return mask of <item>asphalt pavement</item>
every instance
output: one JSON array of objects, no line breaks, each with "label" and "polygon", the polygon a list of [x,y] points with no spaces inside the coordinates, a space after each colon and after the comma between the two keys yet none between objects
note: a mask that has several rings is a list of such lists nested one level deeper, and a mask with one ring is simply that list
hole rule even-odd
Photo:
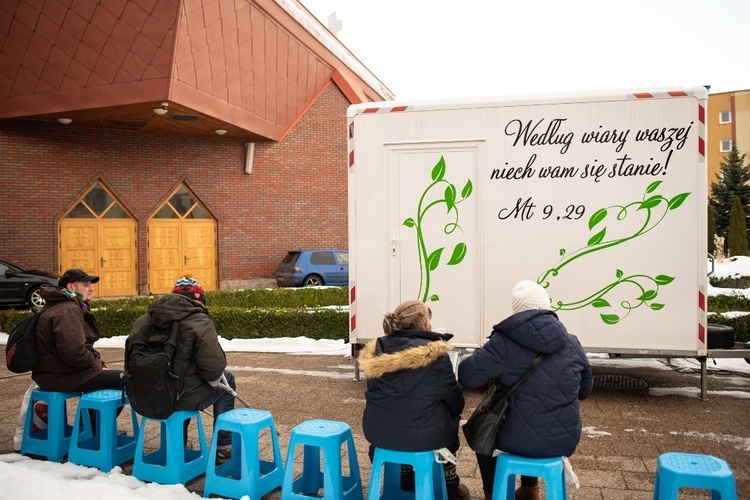
[{"label": "asphalt pavement", "polygon": [[[707,454],[725,459],[733,470],[739,499],[750,500],[750,375],[738,372],[708,370],[708,401],[701,401],[697,390],[700,386],[700,369],[672,368],[666,365],[644,367],[625,362],[619,367],[615,361],[599,365],[594,361],[595,388],[591,397],[582,403],[583,436],[576,452],[570,461],[580,481],[580,489],[569,489],[570,499],[652,499],[657,457],[668,451]],[[365,380],[355,381],[353,360],[346,356],[250,353],[228,353],[229,369],[235,374],[239,395],[251,405],[271,412],[278,431],[282,454],[285,458],[290,431],[296,425],[309,419],[324,419],[347,422],[352,428],[361,475],[366,489],[370,474],[370,462],[367,455],[368,444],[362,432],[361,418],[365,403]],[[13,438],[23,395],[31,382],[29,374],[18,375],[9,372],[3,363],[0,375],[0,454],[13,453]],[[470,489],[473,499],[483,499],[481,480],[473,453],[464,443],[457,455],[461,480]],[[122,367],[123,350],[102,348],[103,357],[111,368]],[[480,392],[466,390],[465,420],[480,398]],[[705,492],[690,489],[681,491],[680,499],[711,497]],[[199,494],[203,492],[203,476],[187,483],[187,488]],[[203,420],[208,434],[211,430],[211,417],[206,415]],[[276,490],[263,498],[280,499],[280,492]],[[126,473],[132,472],[132,462],[122,466]]]}]

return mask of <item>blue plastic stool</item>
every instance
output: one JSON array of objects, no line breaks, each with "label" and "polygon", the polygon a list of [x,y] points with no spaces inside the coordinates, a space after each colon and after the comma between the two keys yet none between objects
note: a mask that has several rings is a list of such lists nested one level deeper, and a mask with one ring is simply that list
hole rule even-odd
[{"label": "blue plastic stool", "polygon": [[80,431],[81,425],[75,426],[70,445],[68,460],[75,464],[95,467],[105,472],[122,463],[134,458],[139,427],[135,411],[131,409],[133,434],[118,434],[117,421],[117,413],[119,408],[129,405],[129,401],[121,390],[106,389],[85,394],[81,396],[76,414],[76,422],[90,422],[92,411],[98,424],[96,434],[86,436]]},{"label": "blue plastic stool", "polygon": [[[161,420],[143,417],[137,442],[132,475],[141,480],[165,484],[185,484],[190,480],[206,472],[206,468],[208,461],[208,453],[205,435],[201,417],[199,411],[175,411],[169,418]],[[149,421],[159,423],[160,437],[160,447],[156,451],[146,454],[145,444]],[[196,419],[198,434],[198,450],[193,450],[185,447],[184,438],[184,423],[192,419]]]},{"label": "blue plastic stool", "polygon": [[[52,461],[61,462],[69,450],[73,430],[73,426],[68,423],[67,400],[81,396],[81,392],[61,392],[47,391],[37,388],[32,391],[26,416],[21,449],[21,455],[31,454],[43,456]],[[48,414],[47,429],[34,431],[32,427],[33,423],[34,405],[38,401],[44,401],[48,406]],[[90,425],[82,431],[91,435]]]},{"label": "blue plastic stool", "polygon": [[[285,470],[281,500],[300,500],[312,498],[323,498],[329,500],[350,499],[361,500],[363,496],[359,467],[351,429],[347,423],[324,420],[309,420],[292,428],[285,466]],[[295,479],[294,471],[296,450],[298,446],[303,446],[301,475]],[[349,474],[345,476],[342,464],[342,447],[345,443],[347,447]],[[320,488],[323,488],[323,497],[316,496]],[[323,454],[323,470],[321,470],[321,450]]]},{"label": "blue plastic stool", "polygon": [[567,489],[565,479],[564,466],[562,457],[549,458],[543,459],[530,458],[501,453],[497,458],[495,473],[495,478],[492,497],[493,500],[515,500],[515,475],[522,475],[542,478],[545,482],[546,500],[562,500],[567,499]]},{"label": "blue plastic stool", "polygon": [[[429,499],[442,500],[448,499],[443,466],[437,460],[435,451],[410,452],[376,448],[374,455],[368,493],[368,500],[393,500],[412,499],[425,500]],[[401,490],[401,465],[410,465],[414,468],[415,492]]]},{"label": "blue plastic stool", "polygon": [[678,498],[678,491],[680,487],[687,487],[711,490],[711,500],[738,500],[733,473],[726,461],[709,455],[693,454],[671,452],[663,454],[658,457],[654,494],[654,500],[669,500]]},{"label": "blue plastic stool", "polygon": [[[203,497],[207,497],[213,494],[238,499],[248,494],[251,500],[259,499],[265,494],[281,486],[283,479],[283,464],[276,430],[270,411],[243,408],[228,411],[219,415],[215,424],[205,481]],[[217,451],[218,435],[219,430],[232,433],[232,455],[230,461],[215,467]],[[262,460],[260,454],[260,441],[264,431],[269,431],[272,448],[273,460]]]}]

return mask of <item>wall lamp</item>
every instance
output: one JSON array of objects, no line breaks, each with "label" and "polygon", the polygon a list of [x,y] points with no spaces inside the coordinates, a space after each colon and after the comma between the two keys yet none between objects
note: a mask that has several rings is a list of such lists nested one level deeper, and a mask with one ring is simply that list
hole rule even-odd
[{"label": "wall lamp", "polygon": [[69,118],[60,118],[59,117],[58,122],[64,125],[68,125],[68,124],[72,123],[73,120]]},{"label": "wall lamp", "polygon": [[160,107],[154,108],[153,107],[153,112],[158,115],[165,115],[168,111],[168,104],[167,102],[163,102]]},{"label": "wall lamp", "polygon": [[213,131],[216,133],[216,134],[221,136],[227,133],[227,130],[221,129],[217,129]]}]

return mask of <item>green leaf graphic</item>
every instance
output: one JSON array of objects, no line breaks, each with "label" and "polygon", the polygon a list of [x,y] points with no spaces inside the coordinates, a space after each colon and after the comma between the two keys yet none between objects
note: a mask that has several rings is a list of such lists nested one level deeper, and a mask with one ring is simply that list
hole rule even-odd
[{"label": "green leaf graphic", "polygon": [[646,192],[647,194],[652,192],[663,182],[661,181],[655,181],[647,187]]},{"label": "green leaf graphic", "polygon": [[436,164],[431,173],[432,180],[436,182],[442,180],[445,174],[446,169],[444,157],[441,156],[440,160]]},{"label": "green leaf graphic", "polygon": [[588,240],[587,245],[588,246],[592,246],[602,242],[606,233],[606,227],[603,229]]},{"label": "green leaf graphic", "polygon": [[445,189],[444,195],[446,204],[447,212],[450,212],[455,205],[456,195],[456,190],[454,184],[449,184]]},{"label": "green leaf graphic", "polygon": [[403,223],[404,226],[411,228],[415,227],[415,220],[414,222],[413,218],[407,218]]},{"label": "green leaf graphic", "polygon": [[657,195],[649,198],[641,203],[639,207],[639,211],[641,209],[650,209],[655,207],[659,205],[659,204],[663,198],[661,196]]},{"label": "green leaf graphic", "polygon": [[438,267],[441,255],[445,247],[441,247],[430,254],[427,259],[426,264],[429,271],[434,271]]},{"label": "green leaf graphic", "polygon": [[606,300],[602,298],[596,298],[591,304],[594,308],[609,307],[610,303]]},{"label": "green leaf graphic", "polygon": [[455,265],[461,262],[464,258],[467,251],[467,247],[462,241],[455,246],[450,259],[447,265]]},{"label": "green leaf graphic", "polygon": [[469,179],[466,184],[462,190],[461,194],[464,199],[469,197],[473,191],[473,187],[472,183]]},{"label": "green leaf graphic", "polygon": [[428,300],[434,302],[435,302],[440,300],[438,295],[436,294],[434,294],[430,296]]},{"label": "green leaf graphic", "polygon": [[[581,258],[588,260],[591,254],[607,251],[613,247],[627,244],[631,241],[651,231],[661,224],[670,211],[682,207],[686,199],[693,193],[687,192],[679,194],[670,198],[657,192],[663,181],[654,181],[648,185],[641,199],[637,199],[625,204],[615,204],[604,208],[594,209],[588,220],[589,238],[585,246],[576,245],[567,255],[565,249],[559,249],[560,260],[555,266],[545,270],[536,281],[548,285],[550,280],[559,275],[564,267]],[[617,268],[618,263],[613,262],[616,278],[594,293],[581,291],[584,295],[577,300],[574,296],[565,301],[557,300],[554,306],[554,311],[566,311],[582,309],[587,307],[607,309],[620,314],[600,314],[601,321],[609,325],[614,325],[625,321],[632,312],[638,308],[659,311],[669,304],[654,302],[662,291],[661,287],[671,284],[677,278],[662,274],[655,276],[638,272],[628,274],[622,269]],[[628,219],[643,219],[632,226],[633,231],[620,236],[619,231],[608,235],[606,221],[609,215],[618,222]],[[627,291],[629,299],[622,300],[614,293],[615,288]]]},{"label": "green leaf graphic", "polygon": [[665,285],[671,283],[675,278],[670,276],[664,275],[659,275],[654,278],[654,279],[658,286],[659,285]]},{"label": "green leaf graphic", "polygon": [[681,193],[673,198],[668,202],[668,206],[670,210],[673,210],[677,208],[682,205],[682,204],[690,194],[691,193]]},{"label": "green leaf graphic", "polygon": [[605,218],[607,214],[607,209],[599,209],[593,214],[589,220],[588,226],[590,230],[597,224]]},{"label": "green leaf graphic", "polygon": [[603,314],[599,316],[601,317],[601,318],[604,323],[610,325],[614,325],[618,323],[620,318],[616,315],[612,314],[607,315]]}]

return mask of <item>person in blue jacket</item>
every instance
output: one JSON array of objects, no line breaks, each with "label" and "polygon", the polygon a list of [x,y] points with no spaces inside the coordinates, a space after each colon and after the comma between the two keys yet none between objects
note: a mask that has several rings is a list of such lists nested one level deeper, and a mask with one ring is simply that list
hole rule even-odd
[{"label": "person in blue jacket", "polygon": [[[449,356],[451,334],[440,334],[431,331],[431,311],[423,302],[412,300],[401,303],[392,313],[386,314],[383,322],[384,336],[369,341],[359,354],[359,363],[367,379],[366,404],[363,416],[363,428],[365,436],[370,443],[369,455],[372,461],[375,447],[403,451],[422,451],[446,448],[454,454],[459,448],[458,425],[464,402],[463,391],[456,379]],[[468,500],[471,492],[460,481],[455,464],[445,462],[444,469],[449,500]],[[402,469],[402,489],[414,491],[414,471],[405,465]]]},{"label": "person in blue jacket", "polygon": [[[575,451],[581,436],[580,401],[590,395],[593,383],[592,372],[584,351],[577,337],[569,333],[550,307],[550,299],[545,289],[533,281],[522,281],[513,288],[511,301],[513,314],[495,326],[485,345],[460,363],[458,370],[458,382],[465,388],[483,388],[492,380],[498,380],[502,386],[508,387],[518,380],[537,354],[545,353],[541,363],[510,397],[510,404],[495,441],[495,449],[512,454],[531,458],[568,457]],[[492,497],[496,458],[477,454],[486,500]],[[516,500],[536,500],[540,498],[537,477],[522,476],[521,485],[516,491]]]}]

